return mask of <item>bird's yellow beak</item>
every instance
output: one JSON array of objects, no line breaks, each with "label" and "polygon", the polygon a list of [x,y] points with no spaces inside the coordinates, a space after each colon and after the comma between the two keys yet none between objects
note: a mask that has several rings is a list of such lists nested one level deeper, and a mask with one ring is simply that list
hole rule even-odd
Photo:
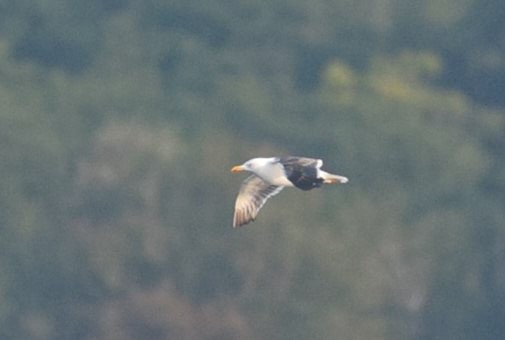
[{"label": "bird's yellow beak", "polygon": [[241,165],[236,165],[238,166],[233,166],[230,171],[233,173],[241,172],[245,170],[243,166]]}]

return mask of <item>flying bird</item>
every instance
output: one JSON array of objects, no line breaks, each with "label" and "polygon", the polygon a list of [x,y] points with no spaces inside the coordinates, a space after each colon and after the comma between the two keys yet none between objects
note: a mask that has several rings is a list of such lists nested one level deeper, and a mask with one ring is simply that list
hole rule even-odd
[{"label": "flying bird", "polygon": [[310,190],[319,187],[323,184],[335,184],[349,182],[347,177],[331,174],[322,170],[323,161],[319,159],[289,156],[285,157],[253,158],[247,161],[241,165],[233,166],[230,171],[234,173],[245,171],[249,171],[253,174],[246,178],[243,182],[235,202],[235,207],[233,221],[233,228],[238,227],[254,221],[259,211],[268,199],[277,194],[285,187],[296,187],[302,190]]}]

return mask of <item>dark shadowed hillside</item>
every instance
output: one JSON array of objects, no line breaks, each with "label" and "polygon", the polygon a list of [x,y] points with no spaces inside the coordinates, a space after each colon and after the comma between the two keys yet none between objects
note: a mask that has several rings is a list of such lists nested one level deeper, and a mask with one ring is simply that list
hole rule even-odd
[{"label": "dark shadowed hillside", "polygon": [[[505,53],[505,7],[501,1],[336,1],[184,0],[30,1],[22,0],[0,3],[0,339],[413,339],[503,339],[505,335]],[[234,199],[244,176],[230,174],[229,167],[253,157],[291,154],[323,158],[327,169],[351,178],[349,184],[305,192],[289,188],[268,202],[254,223],[237,230],[231,228]]]}]

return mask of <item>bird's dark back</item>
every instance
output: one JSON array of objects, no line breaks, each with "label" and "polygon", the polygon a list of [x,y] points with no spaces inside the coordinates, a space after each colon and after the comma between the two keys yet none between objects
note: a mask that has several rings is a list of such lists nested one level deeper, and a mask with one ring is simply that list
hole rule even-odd
[{"label": "bird's dark back", "polygon": [[305,190],[310,190],[321,186],[323,179],[317,177],[317,168],[318,160],[316,159],[290,156],[288,157],[280,158],[280,162],[284,167],[285,172],[287,177],[294,185],[300,189]]}]

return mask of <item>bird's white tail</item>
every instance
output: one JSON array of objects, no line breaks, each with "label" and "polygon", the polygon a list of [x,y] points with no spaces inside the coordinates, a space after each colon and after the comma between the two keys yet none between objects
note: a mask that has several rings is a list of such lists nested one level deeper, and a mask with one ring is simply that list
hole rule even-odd
[{"label": "bird's white tail", "polygon": [[319,174],[323,179],[323,183],[330,184],[343,184],[348,182],[348,178],[343,176],[331,174],[320,170],[320,174]]}]

